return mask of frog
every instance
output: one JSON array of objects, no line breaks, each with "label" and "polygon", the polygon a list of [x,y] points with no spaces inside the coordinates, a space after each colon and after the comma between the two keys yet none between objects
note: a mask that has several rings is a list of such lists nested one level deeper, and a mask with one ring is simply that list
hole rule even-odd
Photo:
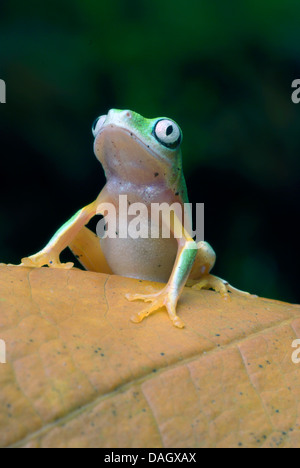
[{"label": "frog", "polygon": [[[127,222],[120,209],[120,197],[125,195],[129,206],[140,202],[149,209],[154,204],[165,203],[169,206],[188,204],[188,193],[183,171],[181,145],[183,138],[182,130],[174,120],[164,117],[148,119],[134,111],[113,109],[96,119],[92,127],[95,156],[102,165],[106,178],[106,184],[93,202],[81,209],[66,223],[57,232],[40,252],[22,259],[20,266],[34,268],[44,267],[70,269],[74,267],[74,262],[61,263],[60,254],[68,246],[86,270],[129,277],[163,284],[159,291],[153,286],[146,294],[126,293],[127,301],[143,301],[148,305],[131,315],[131,321],[138,323],[159,309],[166,310],[173,325],[182,329],[185,325],[177,312],[178,303],[185,286],[198,290],[211,288],[228,301],[231,293],[237,290],[224,280],[211,274],[217,256],[209,243],[203,240],[197,242],[193,239],[190,228],[192,224],[191,213],[188,214],[188,228],[175,210],[170,210],[168,216],[161,215],[159,232],[159,236],[142,238],[121,237],[117,232],[115,236],[104,236],[100,238],[86,226],[95,215],[107,216],[107,206],[112,205],[115,209],[118,216],[118,230]],[[169,226],[171,236],[165,237],[161,235],[161,225]]]}]

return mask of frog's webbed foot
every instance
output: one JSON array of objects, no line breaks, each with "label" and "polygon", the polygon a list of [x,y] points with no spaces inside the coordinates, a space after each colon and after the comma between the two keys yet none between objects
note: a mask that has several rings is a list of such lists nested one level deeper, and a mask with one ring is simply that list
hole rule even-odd
[{"label": "frog's webbed foot", "polygon": [[226,286],[228,291],[232,293],[244,296],[258,297],[257,296],[245,291],[240,290],[234,287],[227,282],[228,281],[222,280]]},{"label": "frog's webbed foot", "polygon": [[241,295],[250,296],[249,292],[245,292],[237,289],[232,286],[226,281],[220,278],[210,274],[205,274],[201,279],[196,281],[194,280],[188,280],[187,286],[195,290],[208,289],[212,289],[215,291],[220,293],[222,297],[226,300],[230,300],[230,296],[229,293],[236,293]]},{"label": "frog's webbed foot", "polygon": [[29,257],[26,257],[21,260],[20,266],[23,266],[33,268],[39,268],[43,266],[48,266],[52,268],[71,269],[75,264],[71,262],[67,263],[60,263],[59,255],[51,252],[42,251],[38,253]]},{"label": "frog's webbed foot", "polygon": [[152,313],[163,307],[166,307],[169,317],[175,327],[182,328],[184,327],[184,322],[177,316],[176,312],[176,308],[177,300],[175,302],[171,295],[169,290],[166,286],[163,290],[157,293],[149,294],[145,295],[141,294],[126,294],[126,298],[130,301],[141,300],[145,302],[151,302],[152,304],[147,308],[141,311],[136,313],[131,317],[131,321],[136,323],[141,322],[144,318],[148,316]]}]

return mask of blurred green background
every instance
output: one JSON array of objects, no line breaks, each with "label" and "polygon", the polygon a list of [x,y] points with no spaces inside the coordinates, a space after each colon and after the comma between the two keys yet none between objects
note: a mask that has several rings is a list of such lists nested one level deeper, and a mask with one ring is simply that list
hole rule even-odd
[{"label": "blurred green background", "polygon": [[175,119],[184,132],[183,152],[185,173],[191,202],[205,202],[205,236],[217,252],[218,260],[214,272],[237,287],[265,296],[299,303],[299,201],[300,107],[291,102],[291,82],[300,76],[300,1],[250,0],[225,2],[164,0],[98,1],[61,0],[48,2],[15,0],[0,3],[0,76],[7,84],[7,104],[0,104],[1,197],[0,218],[0,262],[18,263],[22,257],[42,248],[59,226],[81,207],[93,200],[104,184],[102,169],[93,155],[91,125],[94,119],[111,108],[129,108],[147,117],[166,116]]}]

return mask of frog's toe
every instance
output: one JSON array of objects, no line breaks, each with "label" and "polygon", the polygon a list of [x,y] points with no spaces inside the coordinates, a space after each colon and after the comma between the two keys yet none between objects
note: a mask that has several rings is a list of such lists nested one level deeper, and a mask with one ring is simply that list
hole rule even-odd
[{"label": "frog's toe", "polygon": [[125,296],[128,301],[133,302],[131,301],[141,300],[145,302],[151,302],[153,299],[154,295],[152,294],[147,295],[141,294],[131,294],[129,293],[125,295]]},{"label": "frog's toe", "polygon": [[64,269],[68,270],[73,268],[74,264],[75,263],[70,262],[66,263],[59,263],[61,262],[54,263],[50,261],[50,263],[49,261],[51,267],[60,269]]},{"label": "frog's toe", "polygon": [[23,266],[33,268],[38,268],[40,266],[38,262],[33,259],[29,257],[24,257],[26,258],[22,258],[20,266]]},{"label": "frog's toe", "polygon": [[176,315],[176,316],[171,319],[173,323],[174,326],[181,329],[185,327],[185,325],[183,321]]},{"label": "frog's toe", "polygon": [[130,318],[132,322],[137,323],[141,322],[144,318],[148,316],[150,312],[149,312],[146,310],[135,313]]},{"label": "frog's toe", "polygon": [[240,290],[236,288],[229,284],[230,283],[225,282],[227,290],[231,292],[232,293],[244,296],[257,297],[257,295],[254,295],[248,292]]},{"label": "frog's toe", "polygon": [[226,300],[230,300],[229,291],[226,282],[219,278],[215,276],[208,274],[204,276],[197,282],[197,283],[192,286],[192,289],[196,290],[207,289],[212,289],[215,291],[220,293],[222,297]]},{"label": "frog's toe", "polygon": [[167,297],[165,301],[165,305],[167,309],[169,317],[175,327],[180,328],[184,328],[185,326],[185,324],[184,323],[176,313],[176,305]]},{"label": "frog's toe", "polygon": [[144,297],[146,296],[139,294],[135,294],[127,293],[125,296],[127,300],[131,302],[133,301],[140,300],[144,300]]}]

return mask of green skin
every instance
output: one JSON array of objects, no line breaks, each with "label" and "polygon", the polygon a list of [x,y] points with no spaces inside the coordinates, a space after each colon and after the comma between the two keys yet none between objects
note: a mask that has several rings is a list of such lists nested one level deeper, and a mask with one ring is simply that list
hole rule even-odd
[{"label": "green skin", "polygon": [[[61,264],[59,258],[60,252],[68,246],[75,252],[87,231],[84,227],[95,214],[105,214],[105,203],[112,203],[118,211],[119,206],[118,202],[120,194],[126,194],[132,202],[142,202],[149,206],[153,203],[188,203],[187,191],[182,169],[182,159],[180,145],[182,138],[181,130],[175,122],[165,118],[147,119],[134,112],[111,109],[107,115],[100,117],[93,130],[95,138],[94,150],[105,171],[107,183],[95,201],[79,211],[58,231],[42,251],[30,257],[22,259],[22,265],[28,267],[40,267],[45,265],[58,268],[72,268],[73,263]],[[137,313],[131,319],[136,323],[162,307],[166,307],[170,318],[176,327],[181,328],[185,325],[176,313],[177,302],[188,279],[195,289],[212,288],[227,297],[228,288],[224,281],[209,274],[215,262],[215,252],[206,242],[195,243],[174,212],[170,218],[161,220],[171,227],[173,239],[147,239],[143,245],[143,251],[147,252],[148,257],[134,256],[137,249],[136,240],[128,239],[125,245],[121,239],[109,239],[98,241],[96,248],[106,260],[112,273],[139,278],[165,282],[163,289],[148,295],[130,294],[126,296],[128,300],[139,300],[152,303],[147,308]],[[158,255],[164,268],[159,270],[153,258]],[[87,257],[92,255],[85,244]],[[84,253],[80,260],[85,265]],[[95,271],[104,271],[100,265]]]}]

